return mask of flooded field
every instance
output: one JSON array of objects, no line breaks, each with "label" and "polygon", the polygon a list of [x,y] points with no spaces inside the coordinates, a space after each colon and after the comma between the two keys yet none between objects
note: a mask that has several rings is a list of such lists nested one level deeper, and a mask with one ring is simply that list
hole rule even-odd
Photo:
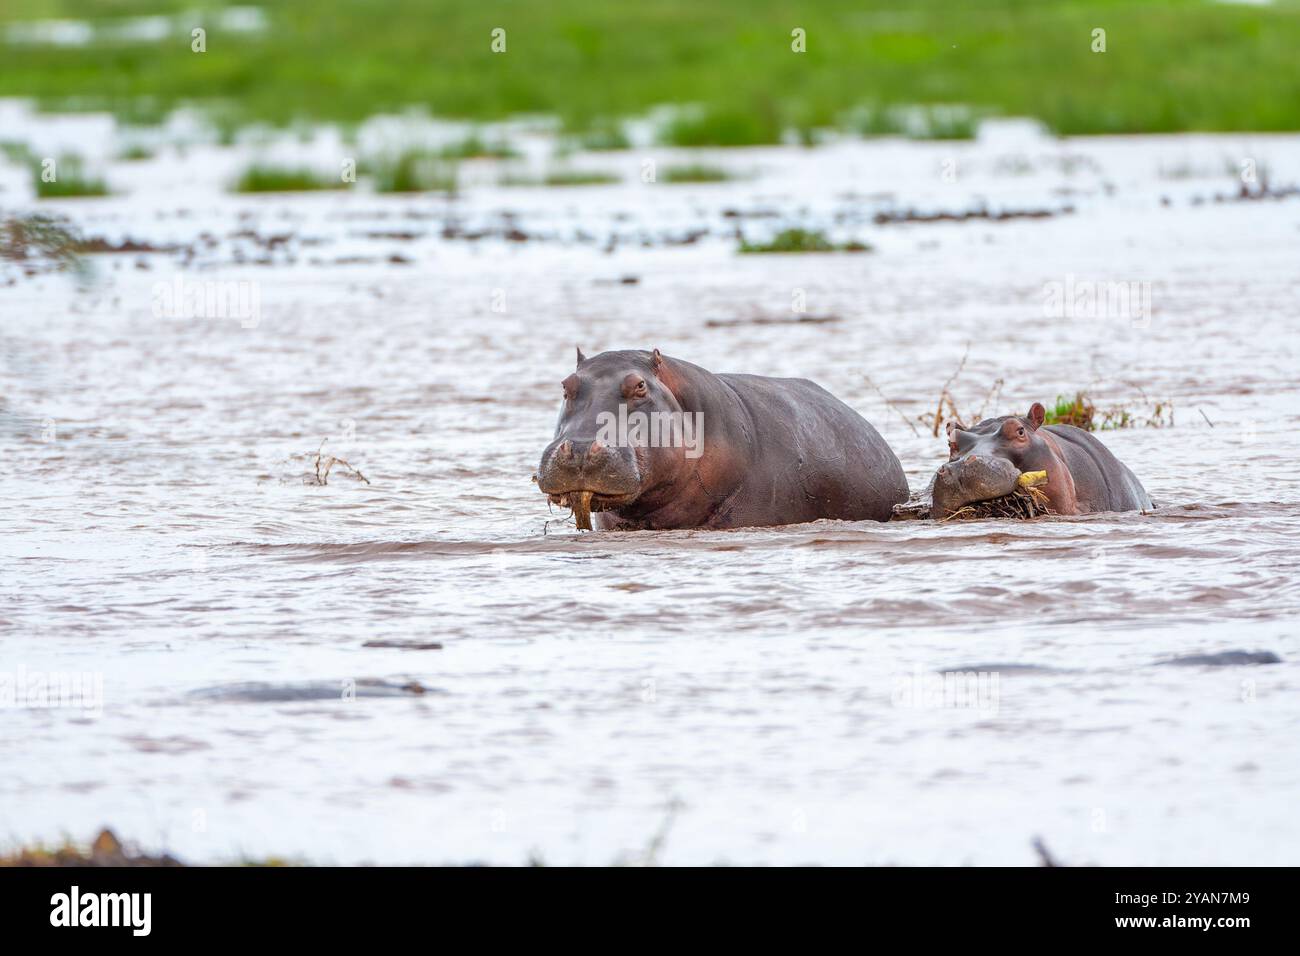
[{"label": "flooded field", "polygon": [[[1300,136],[1190,136],[1060,141],[1005,123],[969,143],[857,142],[707,153],[734,178],[710,185],[644,182],[645,164],[695,161],[664,150],[578,155],[573,164],[619,177],[617,184],[563,188],[499,186],[491,161],[474,162],[458,196],[228,195],[223,187],[247,155],[214,147],[109,167],[109,198],[28,202],[20,178],[2,179],[4,205],[58,213],[106,248],[85,277],[17,265],[0,278],[0,552],[0,671],[13,675],[92,674],[103,695],[86,706],[11,706],[0,732],[0,832],[14,842],[90,836],[101,826],[195,862],[273,855],[321,862],[1034,864],[1036,836],[1065,864],[1294,864],[1300,860],[1300,634],[1300,454],[1300,267]],[[729,532],[581,533],[529,480],[552,431],[575,348],[655,348],[713,370],[810,377],[866,416],[890,442],[919,490],[947,453],[931,422],[945,382],[964,415],[1014,413],[1083,390],[1101,407],[1130,410],[1139,425],[1098,434],[1146,485],[1157,511],[1029,521],[834,523]],[[742,256],[737,247],[798,225],[871,252]],[[1121,309],[1053,292],[1120,283],[1133,295]],[[195,315],[193,292],[234,291],[221,317]],[[52,119],[32,137],[94,135]],[[330,167],[322,143],[285,146]],[[342,459],[319,485],[317,455]],[[1241,196],[1243,159],[1262,172]]]}]

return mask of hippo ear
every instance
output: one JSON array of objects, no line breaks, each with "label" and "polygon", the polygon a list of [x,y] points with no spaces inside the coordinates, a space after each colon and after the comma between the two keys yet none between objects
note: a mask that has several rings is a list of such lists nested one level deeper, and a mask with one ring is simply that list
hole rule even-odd
[{"label": "hippo ear", "polygon": [[652,351],[651,362],[651,367],[655,374],[658,375],[664,363],[663,358],[659,350],[656,348]]},{"label": "hippo ear", "polygon": [[1028,411],[1027,419],[1033,429],[1038,429],[1044,423],[1046,411],[1045,408],[1041,403],[1035,402]]},{"label": "hippo ear", "polygon": [[956,419],[949,419],[945,426],[947,438],[951,442],[955,440],[955,432],[965,430],[961,422]]},{"label": "hippo ear", "polygon": [[579,366],[586,360],[586,356],[582,352],[580,347],[576,347],[576,362]]}]

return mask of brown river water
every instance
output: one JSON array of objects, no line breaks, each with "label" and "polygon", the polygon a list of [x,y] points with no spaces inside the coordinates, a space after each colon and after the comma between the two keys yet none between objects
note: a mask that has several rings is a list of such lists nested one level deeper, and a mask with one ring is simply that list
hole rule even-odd
[{"label": "brown river water", "polygon": [[[718,152],[709,159],[743,174],[730,184],[674,186],[638,182],[640,152],[584,159],[628,172],[624,185],[559,189],[470,186],[456,199],[348,194],[234,198],[219,189],[231,150],[193,148],[186,163],[118,164],[119,196],[45,203],[90,235],[184,249],[98,255],[86,280],[49,272],[0,278],[1,673],[93,674],[103,692],[59,708],[9,698],[0,743],[0,831],[13,842],[88,836],[100,826],[197,862],[272,854],[324,862],[606,863],[646,859],[665,863],[1034,864],[1034,836],[1071,864],[1293,864],[1300,861],[1300,635],[1300,455],[1300,198],[1241,201],[1223,163],[1245,155],[1267,163],[1275,188],[1300,181],[1300,137],[1173,137],[1059,142],[1009,123],[968,144],[865,143]],[[918,490],[946,453],[927,425],[946,381],[963,413],[1009,414],[1085,388],[1096,403],[1164,423],[1098,433],[1151,491],[1156,512],[1026,521],[835,523],[727,532],[583,533],[529,481],[551,433],[575,348],[655,348],[714,370],[810,377],[868,417],[892,444]],[[249,282],[257,312],[216,319],[158,314],[159,283]],[[1043,292],[1055,283],[1148,283],[1146,313],[1049,315]],[[757,239],[793,223],[872,243],[871,254],[737,256],[735,230]],[[1050,218],[878,223],[880,211],[1062,210]],[[321,440],[370,482],[335,464],[324,486],[311,483]]]}]

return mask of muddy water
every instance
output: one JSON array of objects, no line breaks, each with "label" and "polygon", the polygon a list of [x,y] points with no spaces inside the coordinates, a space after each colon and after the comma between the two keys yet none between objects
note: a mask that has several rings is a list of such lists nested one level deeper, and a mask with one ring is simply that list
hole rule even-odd
[{"label": "muddy water", "polygon": [[[115,169],[125,196],[50,204],[93,235],[196,245],[190,254],[103,255],[87,287],[60,275],[19,276],[1,291],[2,671],[100,675],[103,706],[9,709],[0,736],[0,830],[17,840],[88,834],[101,825],[194,860],[271,854],[323,861],[604,863],[641,859],[661,831],[663,863],[1035,863],[1034,835],[1067,863],[1297,863],[1300,717],[1300,484],[1296,476],[1300,200],[1214,203],[1237,188],[1221,167],[1240,154],[1267,160],[1275,186],[1300,179],[1300,139],[1173,138],[1057,143],[1013,131],[964,146],[887,143],[719,154],[748,178],[712,187],[628,185],[568,190],[471,188],[457,201],[362,196],[226,198],[206,172],[221,162],[200,152],[178,192],[176,163]],[[654,346],[716,370],[811,377],[862,411],[893,445],[919,488],[945,451],[925,424],[947,379],[962,412],[1010,412],[1086,387],[1100,407],[1174,405],[1174,427],[1124,429],[1103,436],[1158,501],[1156,513],[938,525],[833,523],[722,533],[582,534],[529,483],[577,343],[587,350]],[[1150,316],[1048,317],[1043,289],[1066,280],[1151,282]],[[256,321],[156,316],[157,282],[254,282]],[[875,245],[866,256],[736,256],[736,225],[752,237],[796,221]],[[968,210],[1073,208],[1045,219],[877,226],[880,209]],[[1232,651],[1269,652],[1276,663],[1166,661]],[[513,226],[529,237],[464,239],[445,227]],[[334,464],[325,486],[314,484],[318,448],[362,473]]]}]

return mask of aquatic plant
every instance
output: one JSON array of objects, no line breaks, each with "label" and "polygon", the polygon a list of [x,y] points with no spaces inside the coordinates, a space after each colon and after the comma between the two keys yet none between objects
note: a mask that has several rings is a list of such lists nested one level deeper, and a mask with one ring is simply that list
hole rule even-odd
[{"label": "aquatic plant", "polygon": [[81,254],[85,249],[85,241],[63,220],[40,214],[0,216],[0,262],[14,263],[26,274],[31,275],[44,271],[71,271],[84,280],[90,276],[90,267]]},{"label": "aquatic plant", "polygon": [[1072,399],[1058,395],[1054,406],[1047,409],[1044,421],[1049,425],[1071,425],[1089,431],[1094,430],[1095,406],[1085,396],[1083,392],[1079,390]]},{"label": "aquatic plant", "polygon": [[102,197],[108,195],[108,189],[104,179],[87,174],[82,157],[70,154],[54,158],[40,158],[33,156],[28,161],[34,190],[38,198]]},{"label": "aquatic plant", "polygon": [[234,184],[233,191],[239,193],[294,192],[331,190],[346,188],[347,184],[339,176],[328,176],[307,167],[291,167],[260,163],[255,163],[244,170]]},{"label": "aquatic plant", "polygon": [[393,155],[380,156],[362,165],[370,172],[375,191],[381,193],[441,192],[455,193],[458,183],[457,165],[441,154],[419,149],[408,149]]},{"label": "aquatic plant", "polygon": [[488,158],[501,159],[516,158],[521,154],[503,139],[486,140],[477,130],[465,138],[442,147],[437,154],[443,158],[457,160]]},{"label": "aquatic plant", "polygon": [[621,182],[620,177],[614,174],[602,171],[580,170],[567,169],[569,170],[555,170],[547,173],[542,181],[545,186],[560,187],[611,184]]},{"label": "aquatic plant", "polygon": [[665,183],[708,183],[725,182],[734,178],[728,171],[720,167],[698,164],[687,164],[683,165],[672,165],[662,168],[657,175],[658,180]]},{"label": "aquatic plant", "polygon": [[559,169],[550,171],[540,177],[516,173],[507,173],[498,178],[497,185],[505,187],[566,187],[615,184],[622,181],[620,177],[609,172],[571,169]]},{"label": "aquatic plant", "polygon": [[766,242],[752,243],[742,238],[738,251],[743,254],[768,253],[815,253],[838,252],[870,252],[873,248],[868,244],[855,240],[840,244],[832,243],[822,231],[796,227],[783,230]]}]

